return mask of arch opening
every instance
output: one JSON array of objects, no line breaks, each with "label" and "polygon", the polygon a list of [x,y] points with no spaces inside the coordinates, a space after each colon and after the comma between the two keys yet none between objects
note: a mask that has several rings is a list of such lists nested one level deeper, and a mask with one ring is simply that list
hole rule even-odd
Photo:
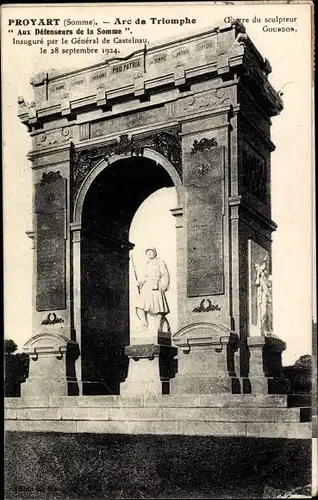
[{"label": "arch opening", "polygon": [[141,326],[136,313],[136,305],[139,300],[139,293],[137,285],[137,281],[142,279],[146,261],[145,249],[153,247],[156,249],[159,259],[165,263],[169,277],[169,286],[165,294],[169,308],[169,312],[166,316],[169,327],[172,331],[176,331],[177,327],[177,320],[176,297],[177,292],[176,285],[176,229],[174,217],[171,216],[170,210],[176,207],[177,201],[177,193],[174,187],[162,188],[154,192],[139,206],[133,218],[130,228],[129,235],[129,239],[136,246],[131,251],[129,279],[130,279],[130,329],[131,333],[138,332]]},{"label": "arch opening", "polygon": [[[136,242],[140,242],[140,224],[136,234],[136,218],[140,217],[139,207],[149,207],[149,201],[152,195],[167,187],[175,191],[173,180],[165,168],[152,159],[141,157],[132,157],[118,160],[104,168],[91,183],[84,200],[81,217],[82,221],[81,257],[81,365],[83,394],[119,394],[120,383],[126,379],[128,367],[128,359],[124,353],[124,347],[129,344],[130,332],[134,324],[132,320],[133,309],[131,305],[131,287],[135,287],[130,261],[130,254]],[[145,222],[145,233],[149,222],[147,210],[143,217]],[[166,213],[174,206],[167,206],[167,197],[163,208]],[[155,220],[152,229],[156,231]],[[161,237],[157,235],[155,243]],[[137,253],[140,255],[140,247]]]}]

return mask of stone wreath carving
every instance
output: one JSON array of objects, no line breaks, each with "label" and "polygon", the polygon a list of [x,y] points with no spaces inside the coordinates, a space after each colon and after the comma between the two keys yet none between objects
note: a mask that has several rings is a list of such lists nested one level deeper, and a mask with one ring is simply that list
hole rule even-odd
[{"label": "stone wreath carving", "polygon": [[216,138],[212,137],[211,139],[206,138],[202,138],[200,141],[196,140],[194,140],[192,148],[190,152],[191,156],[197,153],[198,152],[202,152],[207,149],[211,149],[213,147],[218,146],[218,142],[217,142]]},{"label": "stone wreath carving", "polygon": [[52,325],[57,324],[64,323],[64,322],[63,318],[58,318],[56,314],[57,313],[49,313],[45,319],[43,320],[41,324],[44,325]]},{"label": "stone wreath carving", "polygon": [[[217,311],[221,311],[221,309],[219,305],[217,304],[213,304],[211,300],[209,299],[202,299],[198,307],[197,305],[193,310],[193,312],[204,312]],[[207,306],[205,306],[205,302],[207,302]]]},{"label": "stone wreath carving", "polygon": [[60,171],[48,171],[50,172],[45,172],[42,174],[42,178],[40,182],[40,184],[41,186],[47,184],[49,184],[56,181],[57,180],[62,178]]}]

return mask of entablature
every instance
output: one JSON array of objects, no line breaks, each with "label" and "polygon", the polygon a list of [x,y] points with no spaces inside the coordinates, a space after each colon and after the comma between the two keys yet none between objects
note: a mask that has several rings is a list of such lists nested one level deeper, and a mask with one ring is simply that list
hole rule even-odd
[{"label": "entablature", "polygon": [[150,101],[152,96],[175,88],[181,97],[191,89],[191,85],[204,80],[221,80],[221,86],[230,81],[237,81],[237,75],[241,75],[247,86],[255,87],[259,101],[268,117],[279,113],[282,108],[281,100],[268,81],[268,74],[271,70],[268,61],[262,58],[245,32],[245,27],[237,22],[174,42],[137,51],[122,59],[114,58],[88,68],[61,75],[42,73],[32,79],[35,100],[29,104],[19,97],[19,119],[28,126],[30,132],[42,127],[43,122],[63,117],[72,123],[78,114],[100,109],[104,112],[112,112],[114,106],[119,102],[126,102],[137,99],[140,106]]}]

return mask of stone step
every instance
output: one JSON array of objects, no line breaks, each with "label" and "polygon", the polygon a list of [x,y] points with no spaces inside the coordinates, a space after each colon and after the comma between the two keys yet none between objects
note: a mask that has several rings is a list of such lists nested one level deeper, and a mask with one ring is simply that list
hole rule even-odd
[{"label": "stone step", "polygon": [[[161,407],[163,408],[168,407],[174,408],[183,407],[191,408],[196,407],[219,408],[277,408],[287,407],[287,395],[234,394],[202,395],[191,395],[187,395],[141,396],[130,397],[114,396],[69,396],[55,397],[57,396],[35,397],[5,398],[5,408],[50,408],[59,407],[108,408]],[[301,406],[311,406],[306,403]],[[288,406],[297,406],[294,404]]]},{"label": "stone step", "polygon": [[216,395],[198,395],[198,407],[231,407],[235,408],[239,407],[248,408],[260,408],[283,407],[287,407],[287,396],[274,394],[269,395],[249,394],[220,394]]},{"label": "stone step", "polygon": [[96,434],[116,434],[137,435],[141,436],[148,435],[169,435],[174,436],[178,435],[189,436],[217,436],[271,438],[296,439],[304,439],[310,441],[312,438],[312,427],[310,423],[288,422],[226,422],[182,420],[176,421],[133,421],[119,420],[115,421],[105,420],[34,420],[7,420],[5,423],[5,431],[10,432],[35,432],[77,434],[91,433]]},{"label": "stone step", "polygon": [[287,397],[287,406],[290,407],[310,407],[312,404],[312,396],[309,394],[288,394]]},{"label": "stone step", "polygon": [[79,407],[58,407],[54,408],[5,408],[5,420],[48,420],[89,421],[97,420],[104,421],[124,421],[128,422],[139,421],[200,421],[225,422],[309,422],[311,417],[310,408],[221,408],[195,407],[189,408],[183,407],[137,407],[133,408]]}]

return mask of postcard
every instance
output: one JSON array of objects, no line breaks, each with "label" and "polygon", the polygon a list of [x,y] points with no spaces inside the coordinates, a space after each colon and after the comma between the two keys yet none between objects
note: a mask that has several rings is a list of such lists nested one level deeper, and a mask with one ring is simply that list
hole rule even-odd
[{"label": "postcard", "polygon": [[7,499],[196,498],[310,498],[317,490],[316,460],[317,428],[317,357],[315,300],[313,91],[314,85],[313,6],[311,2],[272,2],[176,2],[37,4],[3,5],[1,9],[2,43],[2,127],[4,252],[5,374],[5,490]]}]

